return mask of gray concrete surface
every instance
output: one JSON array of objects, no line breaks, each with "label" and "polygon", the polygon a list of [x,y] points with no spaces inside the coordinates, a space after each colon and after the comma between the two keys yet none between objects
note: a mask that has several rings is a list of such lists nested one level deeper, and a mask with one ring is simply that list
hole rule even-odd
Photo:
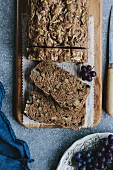
[{"label": "gray concrete surface", "polygon": [[96,128],[90,129],[82,129],[77,131],[58,129],[27,129],[19,125],[15,120],[12,115],[12,113],[15,113],[14,110],[15,103],[13,99],[14,99],[13,85],[15,81],[14,75],[15,69],[15,56],[16,58],[15,51],[15,37],[16,17],[15,19],[16,11],[16,1],[14,0],[3,0],[5,1],[0,0],[0,81],[2,81],[5,87],[6,92],[6,96],[4,101],[3,104],[3,112],[5,112],[12,125],[17,137],[21,139],[26,141],[30,147],[31,157],[35,159],[35,162],[31,164],[30,165],[31,170],[55,170],[60,159],[65,150],[76,140],[86,135],[97,132],[113,132],[113,118],[109,117],[104,111],[105,96],[105,92],[106,62],[107,41],[108,21],[110,6],[113,5],[113,0],[103,0],[103,117],[101,122]]}]

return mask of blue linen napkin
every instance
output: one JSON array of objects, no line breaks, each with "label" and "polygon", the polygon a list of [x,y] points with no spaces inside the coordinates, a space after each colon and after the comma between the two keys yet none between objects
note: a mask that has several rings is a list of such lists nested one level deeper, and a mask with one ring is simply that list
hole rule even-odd
[{"label": "blue linen napkin", "polygon": [[5,95],[5,91],[2,83],[0,81],[0,170],[30,170],[28,166],[28,163],[35,161],[31,159],[30,158],[30,154],[28,145],[24,141],[17,139],[9,121],[6,117],[4,113],[1,111],[2,105],[2,100],[3,100]]}]

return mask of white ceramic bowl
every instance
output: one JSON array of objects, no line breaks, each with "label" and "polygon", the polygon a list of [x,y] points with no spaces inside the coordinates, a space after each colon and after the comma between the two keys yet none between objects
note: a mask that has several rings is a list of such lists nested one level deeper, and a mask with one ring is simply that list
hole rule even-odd
[{"label": "white ceramic bowl", "polygon": [[86,148],[89,148],[90,147],[99,140],[110,135],[111,134],[113,134],[113,133],[106,132],[108,133],[98,133],[89,135],[79,140],[78,140],[72,144],[70,148],[67,150],[66,151],[62,157],[60,161],[56,170],[75,170],[77,169],[71,166],[71,165],[73,154],[74,156],[76,152],[83,150]]}]

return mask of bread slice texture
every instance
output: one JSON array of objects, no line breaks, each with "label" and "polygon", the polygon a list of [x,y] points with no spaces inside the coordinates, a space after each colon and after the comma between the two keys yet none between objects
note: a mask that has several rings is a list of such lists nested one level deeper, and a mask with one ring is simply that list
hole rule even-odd
[{"label": "bread slice texture", "polygon": [[78,47],[82,47],[87,48],[88,46],[88,0],[64,0],[66,1],[58,0],[29,0],[28,3],[28,45],[31,46],[35,46],[58,47],[58,46],[62,47],[67,46]]},{"label": "bread slice texture", "polygon": [[87,50],[85,49],[74,49],[66,48],[68,49],[62,48],[46,48],[34,47],[30,47],[32,48],[27,48],[27,54],[28,54],[27,58],[30,60],[44,61],[48,60],[56,62],[72,62],[76,63],[81,62],[79,63],[83,62],[87,62],[88,54]]},{"label": "bread slice texture", "polygon": [[81,110],[81,109],[85,102],[90,90],[90,86],[88,84],[84,83],[79,79],[73,75],[66,71],[62,69],[56,65],[49,61],[44,61],[40,63],[31,71],[31,75],[30,76],[32,80],[38,88],[40,88],[46,95],[50,96],[58,103],[60,107],[71,109],[74,107],[75,110]]},{"label": "bread slice texture", "polygon": [[75,130],[79,128],[83,125],[84,125],[84,121],[86,112],[86,105],[84,104],[80,112],[75,111],[74,108],[71,111],[67,109],[63,108],[62,108],[56,103],[54,101],[51,97],[48,97],[42,92],[38,89],[36,89],[36,91],[31,92],[30,96],[29,94],[29,99],[27,100],[24,113],[31,119],[40,123],[50,124],[60,126],[58,127],[69,128]]}]

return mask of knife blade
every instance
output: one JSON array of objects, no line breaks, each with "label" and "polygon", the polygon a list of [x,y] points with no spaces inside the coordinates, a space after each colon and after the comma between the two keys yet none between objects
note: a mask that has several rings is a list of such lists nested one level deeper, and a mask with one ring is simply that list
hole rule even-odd
[{"label": "knife blade", "polygon": [[110,20],[109,33],[109,64],[113,64],[113,6],[111,7],[110,16]]},{"label": "knife blade", "polygon": [[107,80],[106,95],[106,109],[107,113],[111,116],[113,116],[113,7],[112,5],[110,12],[109,32],[109,57],[108,61],[109,59],[108,65],[107,76]]}]

